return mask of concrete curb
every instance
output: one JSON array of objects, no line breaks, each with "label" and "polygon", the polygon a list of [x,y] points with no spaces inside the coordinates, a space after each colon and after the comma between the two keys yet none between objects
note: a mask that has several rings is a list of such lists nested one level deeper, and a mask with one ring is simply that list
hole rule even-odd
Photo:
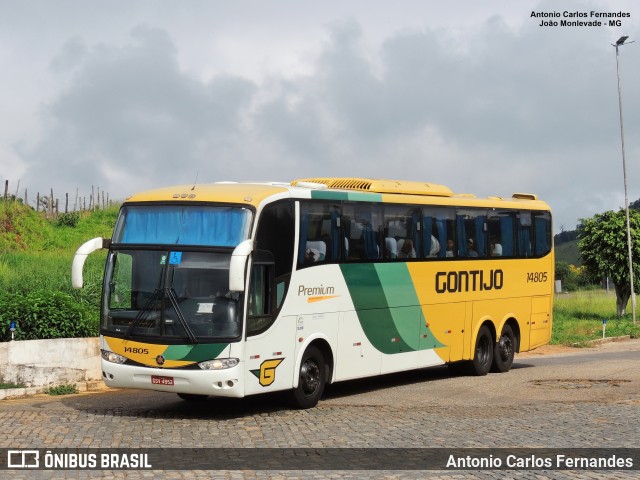
[{"label": "concrete curb", "polygon": [[[0,389],[0,400],[28,397],[40,394],[47,394],[48,390],[55,387],[57,385],[50,385],[47,386]],[[75,385],[78,393],[82,393],[101,390],[107,388],[101,380],[95,381],[73,382],[68,384]]]},{"label": "concrete curb", "polygon": [[572,346],[579,347],[586,346],[591,347],[600,345],[613,342],[624,341],[629,340],[632,338],[628,335],[624,336],[608,337],[601,339],[594,340],[583,342],[573,343]]}]

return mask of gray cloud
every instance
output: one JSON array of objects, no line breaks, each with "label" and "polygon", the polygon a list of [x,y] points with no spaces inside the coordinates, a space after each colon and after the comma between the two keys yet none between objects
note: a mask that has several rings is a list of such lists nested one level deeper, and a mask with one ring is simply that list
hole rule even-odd
[{"label": "gray cloud", "polygon": [[[23,152],[33,166],[30,173],[35,181],[61,183],[100,183],[104,170],[124,170],[131,178],[131,185],[154,185],[193,177],[197,169],[203,169],[215,154],[215,142],[223,144],[240,140],[239,123],[242,108],[249,105],[255,86],[246,80],[221,74],[205,84],[180,72],[176,56],[176,48],[168,34],[160,29],[138,27],[132,33],[131,42],[123,47],[97,45],[84,55],[69,88],[46,109],[47,120],[51,127],[40,142],[30,150]],[[53,61],[56,68],[65,63],[60,58],[69,58],[67,44],[62,56]],[[103,185],[104,188],[118,190],[117,185]],[[64,165],[65,169],[50,169],[57,165]]]}]

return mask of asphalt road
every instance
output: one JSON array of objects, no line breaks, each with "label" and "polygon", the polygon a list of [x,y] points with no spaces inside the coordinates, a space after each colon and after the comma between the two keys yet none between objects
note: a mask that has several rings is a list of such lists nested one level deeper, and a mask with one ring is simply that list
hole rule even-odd
[{"label": "asphalt road", "polygon": [[[354,449],[437,448],[501,448],[515,451],[519,448],[567,448],[621,449],[640,446],[640,341],[634,340],[558,354],[518,356],[510,373],[475,377],[455,375],[446,366],[330,385],[318,407],[308,410],[290,410],[285,395],[264,395],[241,399],[212,399],[198,403],[183,402],[176,395],[158,392],[113,390],[60,397],[39,396],[0,401],[0,448],[58,449],[63,448],[207,448],[218,447],[251,448],[350,448]],[[243,471],[199,471],[194,474],[203,478],[516,478],[640,478],[640,471],[551,470],[511,471],[327,471],[253,470]],[[49,471],[36,470],[22,477],[17,471],[10,472],[14,478],[100,478],[107,472],[67,470]],[[169,478],[191,478],[195,472],[172,470],[163,472],[138,471],[114,472],[116,478],[149,478],[160,475]]]}]

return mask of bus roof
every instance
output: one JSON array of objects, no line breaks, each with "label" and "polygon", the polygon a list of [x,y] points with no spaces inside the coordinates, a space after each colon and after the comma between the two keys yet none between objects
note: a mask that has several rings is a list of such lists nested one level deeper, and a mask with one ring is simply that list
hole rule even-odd
[{"label": "bus roof", "polygon": [[214,201],[235,204],[257,205],[267,198],[277,194],[287,194],[289,184],[267,183],[251,183],[219,182],[208,184],[181,185],[166,187],[137,193],[127,198],[124,203],[141,202],[158,202],[181,201],[208,202]]},{"label": "bus roof", "polygon": [[124,203],[145,202],[171,202],[175,201],[216,202],[251,205],[256,207],[269,198],[294,198],[307,199],[311,198],[392,203],[407,203],[497,208],[522,208],[524,203],[528,209],[549,210],[548,204],[538,199],[537,195],[529,193],[514,193],[511,198],[494,197],[480,198],[470,194],[456,194],[447,187],[442,185],[424,182],[359,178],[352,177],[340,178],[315,177],[295,180],[290,183],[278,182],[225,182],[171,186],[137,193],[127,198]]}]

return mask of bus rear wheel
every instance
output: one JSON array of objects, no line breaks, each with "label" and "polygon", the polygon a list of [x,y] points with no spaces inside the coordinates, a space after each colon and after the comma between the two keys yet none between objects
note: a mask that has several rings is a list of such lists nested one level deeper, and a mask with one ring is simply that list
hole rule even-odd
[{"label": "bus rear wheel", "polygon": [[320,350],[313,346],[309,346],[302,357],[299,374],[298,385],[293,391],[293,402],[296,407],[303,409],[311,408],[316,406],[323,393],[325,385],[325,365],[324,358]]},{"label": "bus rear wheel", "polygon": [[477,337],[474,357],[470,365],[472,374],[476,376],[485,376],[490,370],[493,362],[494,352],[494,343],[490,331],[486,326],[482,326],[479,331]]},{"label": "bus rear wheel", "polygon": [[493,372],[503,373],[509,371],[512,365],[514,358],[516,346],[516,341],[512,329],[509,325],[505,325],[498,341],[495,345],[492,369]]}]

